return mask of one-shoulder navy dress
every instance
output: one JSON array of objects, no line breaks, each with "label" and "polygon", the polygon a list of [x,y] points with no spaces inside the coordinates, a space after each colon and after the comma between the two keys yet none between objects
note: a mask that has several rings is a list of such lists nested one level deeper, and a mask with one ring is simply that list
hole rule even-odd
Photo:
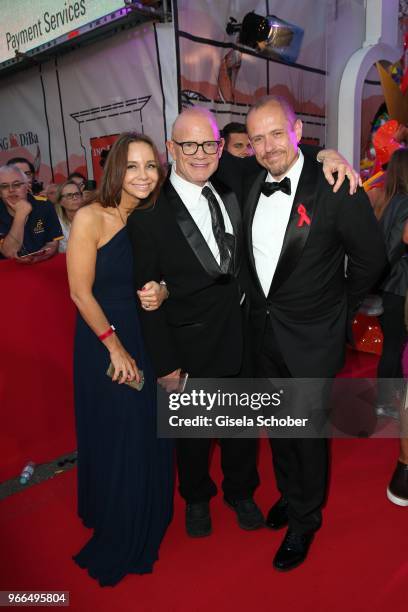
[{"label": "one-shoulder navy dress", "polygon": [[132,252],[126,228],[122,228],[107,244],[98,249],[93,293],[125,348],[144,372],[145,382],[142,392],[113,382],[106,374],[110,359],[106,348],[79,315],[76,329],[74,363],[75,408],[78,446],[78,512],[85,525],[94,530],[93,536],[73,559],[103,586],[113,586],[128,573],[142,574],[151,572],[158,555],[159,546],[172,516],[173,490],[173,451],[171,441],[156,438],[156,382],[144,347],[136,305],[136,296],[132,281]]}]

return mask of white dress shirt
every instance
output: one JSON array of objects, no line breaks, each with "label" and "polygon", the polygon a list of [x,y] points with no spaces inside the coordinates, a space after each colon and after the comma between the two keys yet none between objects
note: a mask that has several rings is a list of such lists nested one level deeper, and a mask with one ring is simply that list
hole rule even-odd
[{"label": "white dress shirt", "polygon": [[[304,161],[303,153],[299,150],[298,158],[286,175],[291,180],[291,196],[281,191],[277,191],[268,197],[261,193],[259,198],[252,225],[252,240],[256,271],[265,295],[267,296],[274,276],[282,248],[285,234]],[[276,180],[268,171],[266,182],[272,182]]]},{"label": "white dress shirt", "polygon": [[[170,181],[176,191],[189,212],[205,240],[218,264],[220,264],[220,256],[218,246],[214,236],[212,228],[210,211],[207,199],[202,194],[203,187],[198,186],[186,180],[177,174],[173,163],[170,177]],[[233,234],[233,228],[223,202],[211,184],[208,180],[205,185],[211,189],[220,205],[225,225],[226,233]]]}]

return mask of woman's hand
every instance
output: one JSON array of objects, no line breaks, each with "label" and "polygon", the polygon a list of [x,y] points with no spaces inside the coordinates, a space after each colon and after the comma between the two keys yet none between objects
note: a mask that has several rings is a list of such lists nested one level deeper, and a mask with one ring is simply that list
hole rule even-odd
[{"label": "woman's hand", "polygon": [[139,384],[141,380],[141,376],[135,361],[127,352],[123,347],[117,347],[110,351],[110,358],[115,371],[111,381],[121,384],[135,380]]},{"label": "woman's hand", "polygon": [[141,288],[143,289],[137,291],[138,296],[140,300],[142,308],[145,310],[149,310],[153,311],[159,308],[165,299],[167,299],[169,294],[167,288],[165,284],[160,284],[154,281],[149,281]]}]

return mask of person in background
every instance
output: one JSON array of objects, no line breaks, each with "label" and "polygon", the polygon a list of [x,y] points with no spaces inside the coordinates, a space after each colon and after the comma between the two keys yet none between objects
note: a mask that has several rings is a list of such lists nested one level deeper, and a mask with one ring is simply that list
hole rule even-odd
[{"label": "person in background", "polygon": [[401,148],[393,153],[387,168],[385,187],[385,201],[380,216],[380,225],[383,231],[390,268],[388,273],[380,288],[382,292],[383,313],[380,319],[383,335],[383,348],[377,371],[378,382],[377,415],[398,417],[398,407],[402,393],[402,386],[399,381],[402,377],[402,367],[401,363],[402,351],[407,337],[404,322],[404,302],[406,293],[408,289],[408,260],[404,229],[406,223],[408,219],[408,148]]},{"label": "person in background", "polygon": [[17,166],[7,165],[0,168],[0,258],[14,259],[21,263],[36,263],[52,257],[58,250],[58,242],[64,237],[57,215],[51,202],[37,202],[29,193],[29,181],[27,175]]},{"label": "person in background", "polygon": [[380,319],[384,337],[382,354],[378,367],[377,375],[379,379],[377,405],[377,415],[382,416],[400,417],[401,429],[400,454],[393,474],[387,490],[387,497],[393,504],[408,507],[408,430],[406,400],[406,391],[402,378],[408,376],[408,350],[405,345],[407,341],[407,313],[405,312],[408,287],[408,148],[401,148],[393,153],[387,168],[387,174],[385,184],[385,197],[380,216],[380,221],[384,234],[390,267],[389,273],[381,286],[384,312]]},{"label": "person in background", "polygon": [[221,130],[221,134],[225,141],[225,150],[232,155],[243,158],[255,154],[249,141],[249,140],[245,124],[237,122],[230,122]]},{"label": "person in background", "polygon": [[36,175],[35,168],[33,164],[27,158],[21,157],[15,157],[7,160],[7,165],[13,165],[19,167],[26,176],[28,181],[29,189],[29,196],[39,201],[45,201],[46,198],[41,194],[43,188],[43,184],[37,180]]},{"label": "person in background", "polygon": [[56,203],[56,198],[57,194],[58,184],[54,183],[49,183],[46,188],[45,191],[45,196],[48,201],[55,205]]},{"label": "person in background", "polygon": [[84,190],[86,181],[86,177],[82,174],[78,172],[73,172],[68,175],[67,181],[73,181],[78,185],[82,192]]},{"label": "person in background", "polygon": [[84,200],[82,192],[78,186],[74,181],[67,181],[58,186],[56,197],[55,209],[57,213],[60,222],[64,237],[59,244],[59,252],[66,252],[68,239],[70,232],[72,222],[76,213],[83,204]]},{"label": "person in background", "polygon": [[[405,387],[405,401],[401,402],[400,411],[401,427],[400,452],[397,464],[387,490],[387,497],[393,503],[399,506],[408,507],[408,407],[408,389]],[[403,353],[402,364],[403,375],[405,379],[405,385],[407,385],[408,373],[408,343],[406,343]],[[408,333],[408,291],[405,300],[405,328]],[[406,223],[403,237],[405,244],[408,244],[408,223]]]},{"label": "person in background", "polygon": [[94,200],[96,195],[97,184],[95,180],[87,180],[82,191],[83,195],[84,203],[86,204]]}]

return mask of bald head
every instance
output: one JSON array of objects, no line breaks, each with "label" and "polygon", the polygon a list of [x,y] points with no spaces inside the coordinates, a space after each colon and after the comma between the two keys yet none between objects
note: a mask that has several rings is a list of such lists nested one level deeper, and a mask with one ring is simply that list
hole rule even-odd
[{"label": "bald head", "polygon": [[172,128],[172,139],[178,139],[177,134],[181,131],[189,130],[197,122],[203,125],[208,125],[213,132],[213,140],[219,140],[219,130],[214,115],[207,109],[199,107],[194,107],[183,110],[178,116],[175,121]]},{"label": "bald head", "polygon": [[173,125],[172,132],[172,139],[166,143],[169,151],[175,162],[175,171],[182,179],[202,187],[217,169],[219,160],[223,147],[223,139],[220,139],[219,130],[214,117],[212,113],[206,109],[198,107],[194,107],[185,110],[179,115]]}]

